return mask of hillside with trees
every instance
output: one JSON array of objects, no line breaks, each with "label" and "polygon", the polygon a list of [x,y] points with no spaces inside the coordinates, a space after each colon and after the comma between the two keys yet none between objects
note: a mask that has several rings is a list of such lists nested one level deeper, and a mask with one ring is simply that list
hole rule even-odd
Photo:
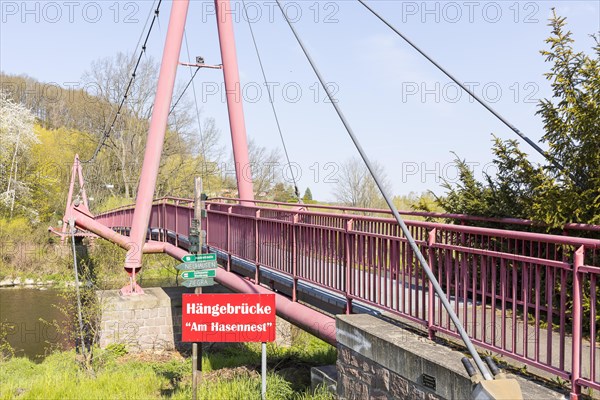
[{"label": "hillside with trees", "polygon": [[[1,117],[0,134],[3,140],[0,155],[0,218],[6,220],[12,218],[23,218],[30,224],[55,224],[62,216],[67,192],[71,166],[76,152],[82,160],[87,192],[93,199],[90,206],[96,212],[134,201],[144,152],[156,85],[159,65],[150,57],[143,59],[139,67],[123,108],[117,113],[122,96],[128,84],[133,60],[130,56],[119,53],[114,56],[96,60],[84,74],[81,83],[61,87],[57,84],[40,82],[30,77],[0,74]],[[201,176],[209,196],[237,196],[235,177],[226,172],[233,170],[221,144],[221,134],[213,118],[197,115],[193,104],[183,95],[184,87],[177,87],[172,101],[177,105],[171,110],[156,191],[156,197],[167,195],[191,198],[193,191],[191,183],[195,176]],[[262,147],[251,141],[249,150],[257,198],[271,200],[296,201],[293,188],[267,166],[282,163],[279,151]],[[100,141],[106,135],[107,141]]]}]

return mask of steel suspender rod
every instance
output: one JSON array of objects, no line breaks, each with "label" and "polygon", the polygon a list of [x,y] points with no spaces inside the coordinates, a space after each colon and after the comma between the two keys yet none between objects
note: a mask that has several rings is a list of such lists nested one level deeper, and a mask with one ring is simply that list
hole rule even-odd
[{"label": "steel suspender rod", "polygon": [[428,277],[441,301],[457,329],[468,350],[485,380],[494,380],[487,367],[483,362],[458,317],[452,308],[444,292],[423,255],[417,245],[407,226],[392,201],[383,184],[381,179],[372,164],[351,127],[327,86],[313,59],[310,55],[295,29],[287,17],[281,5],[280,0],[276,0],[284,18],[291,30],[313,70],[319,80],[336,112],[369,171],[402,230],[416,256]]}]

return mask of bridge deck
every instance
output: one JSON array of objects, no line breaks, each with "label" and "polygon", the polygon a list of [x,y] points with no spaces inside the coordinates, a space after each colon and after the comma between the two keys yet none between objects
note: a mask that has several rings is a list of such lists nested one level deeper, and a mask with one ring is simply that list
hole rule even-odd
[{"label": "bridge deck", "polygon": [[[599,324],[600,298],[597,294],[600,271],[600,240],[409,220],[407,224],[474,343],[481,348],[510,358],[529,367],[570,381],[574,365],[579,365],[581,373],[574,384],[600,390]],[[297,300],[313,299],[319,307],[328,312],[365,311],[390,313],[431,333],[458,337],[442,307],[438,296],[430,295],[428,280],[394,221],[388,218],[351,214],[346,209],[334,214],[296,208],[245,206],[220,202],[208,202],[203,226],[207,228],[207,244],[222,254],[225,261],[246,266],[236,272],[254,278],[258,267],[260,281]],[[185,249],[192,212],[189,200],[167,198],[157,202],[153,208],[150,225],[155,228],[156,240],[169,241]],[[129,227],[133,209],[125,207],[96,217],[105,225],[117,229]],[[572,302],[576,294],[588,303],[574,314]],[[584,337],[578,347],[570,333],[579,329]],[[581,284],[574,285],[575,275]]]}]

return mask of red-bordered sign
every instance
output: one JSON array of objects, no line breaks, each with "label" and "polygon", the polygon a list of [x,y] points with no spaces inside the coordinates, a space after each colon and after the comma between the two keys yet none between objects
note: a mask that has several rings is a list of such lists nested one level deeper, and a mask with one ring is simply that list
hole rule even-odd
[{"label": "red-bordered sign", "polygon": [[183,294],[182,303],[182,342],[271,342],[275,340],[276,331],[275,294]]}]

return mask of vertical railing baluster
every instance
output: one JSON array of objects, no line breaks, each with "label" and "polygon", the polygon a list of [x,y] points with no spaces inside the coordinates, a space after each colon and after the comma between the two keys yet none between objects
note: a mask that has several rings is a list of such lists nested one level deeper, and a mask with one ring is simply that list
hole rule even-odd
[{"label": "vertical railing baluster", "polygon": [[528,346],[529,306],[529,301],[530,283],[529,276],[530,264],[524,262],[522,265],[522,291],[523,313],[523,329],[522,333],[523,337],[523,357],[528,358]]},{"label": "vertical railing baluster", "polygon": [[351,286],[353,279],[351,279],[351,257],[350,248],[351,244],[350,238],[351,232],[353,228],[353,220],[349,219],[346,223],[345,242],[345,282],[346,309],[346,314],[350,314],[352,310],[352,305],[351,292],[352,294]]},{"label": "vertical railing baluster", "polygon": [[572,353],[571,392],[570,396],[571,400],[578,400],[581,393],[581,387],[578,381],[581,377],[581,361],[582,339],[582,329],[581,322],[582,318],[581,311],[582,285],[578,269],[584,265],[584,258],[585,250],[583,245],[574,253],[573,272],[573,299],[572,322]]},{"label": "vertical railing baluster", "polygon": [[165,242],[167,241],[167,230],[168,226],[167,221],[167,207],[166,200],[164,200],[162,205],[163,213],[162,226],[163,224],[162,231],[162,241]]},{"label": "vertical railing baluster", "polygon": [[590,308],[589,313],[590,335],[590,341],[592,344],[590,347],[590,372],[589,377],[592,382],[599,382],[596,379],[596,368],[597,366],[596,361],[597,341],[596,337],[597,333],[596,329],[597,329],[596,317],[598,312],[597,307],[597,298],[598,294],[597,283],[597,279],[598,275],[591,274],[589,275],[590,285]]},{"label": "vertical railing baluster", "polygon": [[228,207],[227,212],[227,223],[226,240],[227,262],[227,271],[231,271],[231,264],[232,260],[231,251],[231,223],[230,218],[232,211],[232,207]]},{"label": "vertical railing baluster", "polygon": [[255,210],[254,229],[254,238],[255,258],[254,256],[255,262],[255,284],[260,284],[260,273],[259,252],[259,237],[258,239],[259,231],[259,226],[258,228],[260,214],[260,210]]},{"label": "vertical railing baluster", "polygon": [[178,213],[179,200],[175,200],[175,213],[174,218],[175,228],[174,226],[175,234],[175,245],[177,248],[179,244],[178,240],[179,236],[178,223]]},{"label": "vertical railing baluster", "polygon": [[[430,340],[433,340],[435,336],[435,331],[434,310],[435,294],[433,285],[431,281],[432,280],[428,280],[428,320],[427,322],[428,326],[428,336]],[[436,241],[436,227],[429,232],[428,239],[428,262],[433,271],[435,271],[434,254],[435,250],[434,246]]]},{"label": "vertical railing baluster", "polygon": [[293,280],[292,297],[292,301],[297,302],[297,285],[298,281],[297,268],[297,249],[296,251],[297,243],[297,231],[298,227],[299,215],[294,213],[292,223],[293,221],[292,228],[292,274]]}]

